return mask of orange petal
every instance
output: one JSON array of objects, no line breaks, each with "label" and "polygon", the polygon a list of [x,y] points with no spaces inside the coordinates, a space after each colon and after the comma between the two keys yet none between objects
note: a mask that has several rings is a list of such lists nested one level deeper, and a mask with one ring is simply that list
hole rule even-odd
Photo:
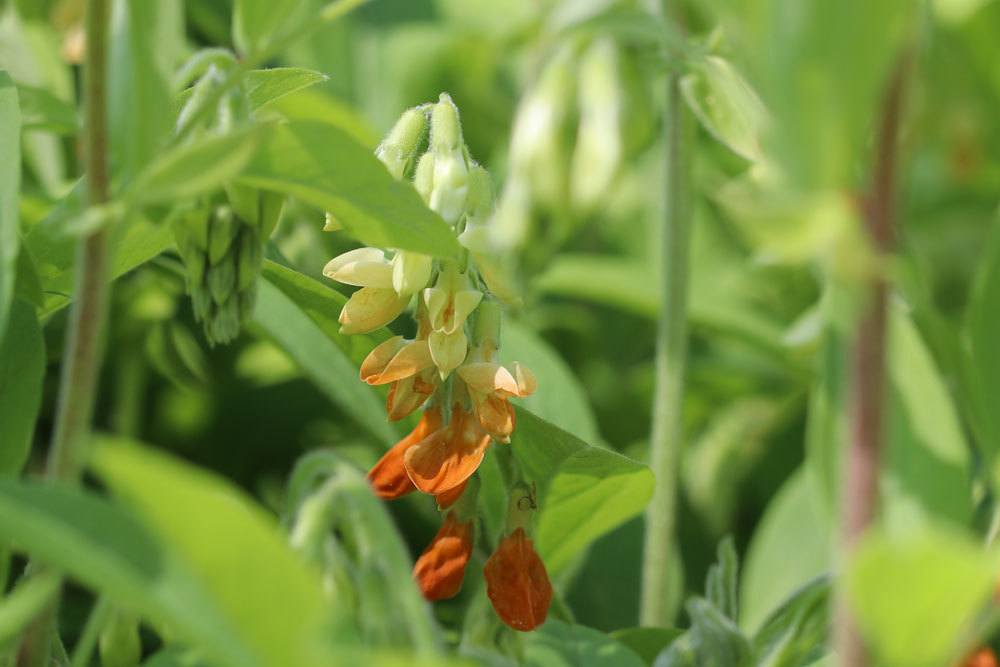
[{"label": "orange petal", "polygon": [[440,409],[435,408],[425,412],[417,426],[405,437],[384,454],[368,473],[368,478],[376,494],[383,499],[395,499],[415,490],[414,486],[406,472],[404,464],[404,456],[407,450],[425,438],[442,424]]},{"label": "orange petal", "polygon": [[461,497],[465,490],[469,480],[466,481],[451,489],[435,496],[435,500],[440,510],[445,510],[452,506]]},{"label": "orange petal", "polygon": [[532,542],[526,535],[523,528],[518,528],[509,535],[503,538],[494,553],[485,564],[484,573],[487,584],[487,594],[496,612],[503,622],[515,630],[530,631],[544,623],[553,594],[553,590],[543,563],[535,551]]},{"label": "orange petal", "polygon": [[370,384],[376,384],[372,379],[377,379],[392,359],[407,344],[402,336],[394,336],[373,348],[361,365],[360,372],[361,379]]},{"label": "orange petal", "polygon": [[483,429],[487,431],[494,439],[505,443],[509,441],[514,429],[514,411],[513,406],[509,404],[505,397],[495,395],[491,395],[476,406],[476,414]]},{"label": "orange petal", "polygon": [[998,662],[997,658],[992,650],[988,648],[981,648],[972,654],[962,663],[962,667],[998,667]]},{"label": "orange petal", "polygon": [[[396,338],[376,347],[362,365],[361,376],[364,381],[372,385],[378,385],[385,384],[409,377],[429,367],[433,364],[427,340],[420,340],[405,342],[401,344],[397,343],[393,346],[386,345]],[[384,359],[391,350],[391,355],[388,359]],[[372,362],[368,363],[370,358]]]},{"label": "orange petal", "polygon": [[484,394],[496,392],[502,392],[513,397],[519,395],[519,388],[515,377],[505,368],[499,364],[488,362],[475,362],[462,365],[457,371],[459,375],[474,392]]},{"label": "orange petal", "polygon": [[473,522],[460,522],[454,512],[449,512],[440,530],[418,559],[414,567],[413,574],[425,598],[429,600],[439,600],[453,597],[460,591],[466,566],[471,556],[473,544]]},{"label": "orange petal", "polygon": [[452,421],[447,428],[439,430],[407,451],[404,456],[404,464],[412,482],[421,492],[437,495],[455,488],[463,483],[478,469],[490,441],[490,436],[482,430],[477,421],[463,411],[457,409]]},{"label": "orange petal", "polygon": [[418,376],[411,376],[392,383],[387,398],[386,410],[390,421],[397,421],[406,417],[422,405],[433,392],[436,385],[422,381]]}]

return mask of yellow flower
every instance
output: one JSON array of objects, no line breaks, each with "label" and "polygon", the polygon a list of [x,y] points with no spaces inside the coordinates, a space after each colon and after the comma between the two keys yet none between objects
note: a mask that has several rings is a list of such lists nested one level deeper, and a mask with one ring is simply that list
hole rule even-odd
[{"label": "yellow flower", "polygon": [[538,385],[534,376],[527,368],[516,362],[513,365],[513,372],[496,363],[488,362],[473,362],[461,366],[457,371],[458,376],[465,382],[474,412],[481,426],[495,441],[507,443],[514,429],[515,415],[513,408],[507,400],[511,397],[524,397],[533,393]]}]

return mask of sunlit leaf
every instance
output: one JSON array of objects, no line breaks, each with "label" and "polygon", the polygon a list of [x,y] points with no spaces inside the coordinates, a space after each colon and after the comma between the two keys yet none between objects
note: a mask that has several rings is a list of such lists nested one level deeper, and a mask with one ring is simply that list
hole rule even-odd
[{"label": "sunlit leaf", "polygon": [[319,72],[301,68],[284,67],[249,71],[244,77],[244,87],[251,107],[255,109],[276,101],[285,96],[323,81],[329,78]]}]

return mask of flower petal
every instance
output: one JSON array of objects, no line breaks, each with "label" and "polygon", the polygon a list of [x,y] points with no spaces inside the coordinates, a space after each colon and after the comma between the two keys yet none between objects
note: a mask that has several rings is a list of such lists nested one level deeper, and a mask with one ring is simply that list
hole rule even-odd
[{"label": "flower petal", "polygon": [[435,500],[440,510],[445,510],[455,504],[465,491],[468,484],[468,479],[465,482],[449,490],[435,496]]},{"label": "flower petal", "polygon": [[464,380],[471,390],[482,394],[486,394],[500,391],[512,396],[519,395],[518,385],[513,375],[505,368],[499,364],[488,362],[473,362],[461,366],[457,371],[458,375]]},{"label": "flower petal", "polygon": [[523,631],[533,630],[544,623],[554,593],[543,563],[523,529],[519,527],[502,539],[496,550],[486,563],[484,569],[487,586],[487,594],[497,614],[505,624],[516,630]]},{"label": "flower petal", "polygon": [[435,495],[441,494],[463,484],[479,467],[490,441],[489,435],[482,431],[476,420],[466,413],[456,410],[452,423],[446,428],[440,429],[407,451],[404,456],[404,464],[412,482],[422,492]]},{"label": "flower petal", "polygon": [[430,279],[433,265],[433,258],[427,255],[406,251],[398,251],[393,259],[392,264],[392,287],[401,295],[411,295],[424,288]]},{"label": "flower petal", "polygon": [[513,406],[508,403],[506,397],[495,395],[490,395],[475,407],[476,415],[483,429],[499,442],[508,443],[515,427],[515,415]]},{"label": "flower petal", "polygon": [[454,597],[460,591],[467,564],[471,557],[473,545],[473,523],[459,521],[454,512],[449,512],[442,526],[432,541],[418,559],[414,567],[413,574],[425,598],[429,600],[439,600]]},{"label": "flower petal", "polygon": [[525,366],[515,361],[513,364],[514,369],[513,374],[516,380],[518,390],[517,395],[521,397],[525,397],[534,393],[537,388],[537,380],[533,373]]},{"label": "flower petal", "polygon": [[407,344],[402,335],[392,337],[373,348],[362,363],[359,374],[362,380],[370,384],[379,384],[375,381],[379,377],[393,358]]},{"label": "flower petal", "polygon": [[377,382],[369,382],[373,384],[383,384],[414,375],[434,364],[430,351],[428,342],[424,340],[417,340],[409,343],[395,355],[382,372]]},{"label": "flower petal", "polygon": [[340,330],[341,334],[350,334],[367,333],[387,324],[396,318],[405,308],[408,302],[408,297],[400,297],[390,288],[363,287],[352,295],[341,311],[339,321],[342,325]]},{"label": "flower petal", "polygon": [[464,361],[468,351],[468,343],[464,330],[460,329],[451,334],[447,334],[435,331],[431,333],[428,339],[431,357],[439,370],[442,378],[446,377]]},{"label": "flower petal", "polygon": [[453,310],[451,321],[446,324],[445,332],[450,333],[462,327],[468,317],[480,303],[483,297],[482,291],[474,290],[463,290],[454,294],[453,301]]},{"label": "flower petal", "polygon": [[323,269],[324,276],[345,284],[364,287],[385,288],[392,288],[392,265],[385,257],[383,252],[376,248],[365,247],[356,249],[342,254],[329,261]]},{"label": "flower petal", "polygon": [[397,381],[391,384],[387,398],[386,410],[390,421],[397,421],[404,418],[420,407],[433,392],[436,385],[424,382],[418,376],[411,376]]},{"label": "flower petal", "polygon": [[424,413],[420,421],[415,428],[388,451],[372,468],[368,474],[368,478],[376,494],[380,497],[386,499],[394,499],[413,491],[415,487],[408,477],[403,461],[405,452],[440,427],[442,422],[440,409],[431,409]]}]

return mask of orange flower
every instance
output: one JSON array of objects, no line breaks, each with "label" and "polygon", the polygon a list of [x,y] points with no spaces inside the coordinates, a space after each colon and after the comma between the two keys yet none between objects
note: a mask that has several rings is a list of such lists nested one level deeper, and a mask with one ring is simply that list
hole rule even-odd
[{"label": "orange flower", "polygon": [[494,553],[485,564],[484,573],[487,584],[487,594],[496,612],[503,622],[515,630],[530,631],[544,623],[553,594],[553,590],[544,565],[521,526],[502,539]]},{"label": "orange flower", "polygon": [[432,601],[445,599],[453,597],[460,591],[466,566],[471,556],[473,544],[473,521],[460,521],[455,511],[450,511],[446,517],[442,526],[432,541],[418,559],[414,567],[413,574],[425,598]]},{"label": "orange flower", "polygon": [[404,465],[404,456],[409,449],[440,428],[442,421],[441,409],[433,406],[425,412],[417,425],[412,431],[389,450],[369,471],[368,478],[376,494],[383,499],[394,499],[416,490],[408,475]]},{"label": "orange flower", "polygon": [[993,651],[989,648],[981,648],[966,658],[966,660],[962,663],[962,667],[998,667],[998,661]]},{"label": "orange flower", "polygon": [[408,415],[421,406],[434,391],[438,381],[427,340],[404,340],[402,336],[394,336],[374,348],[361,364],[361,379],[371,385],[391,384],[385,408],[390,421],[397,421]]},{"label": "orange flower", "polygon": [[410,479],[419,490],[427,494],[441,495],[463,484],[479,467],[490,441],[490,435],[483,430],[476,419],[457,404],[453,410],[450,424],[433,432],[415,445],[406,449],[403,455],[403,462]]},{"label": "orange flower", "polygon": [[514,428],[515,416],[513,407],[508,402],[508,397],[526,397],[535,391],[537,383],[533,375],[529,370],[518,363],[513,364],[513,373],[499,364],[488,362],[476,362],[463,365],[456,372],[466,384],[475,414],[483,429],[499,442],[508,443]]},{"label": "orange flower", "polygon": [[436,502],[440,510],[445,510],[449,508],[457,502],[464,492],[467,486],[469,480],[468,480],[451,489],[435,496]]}]

